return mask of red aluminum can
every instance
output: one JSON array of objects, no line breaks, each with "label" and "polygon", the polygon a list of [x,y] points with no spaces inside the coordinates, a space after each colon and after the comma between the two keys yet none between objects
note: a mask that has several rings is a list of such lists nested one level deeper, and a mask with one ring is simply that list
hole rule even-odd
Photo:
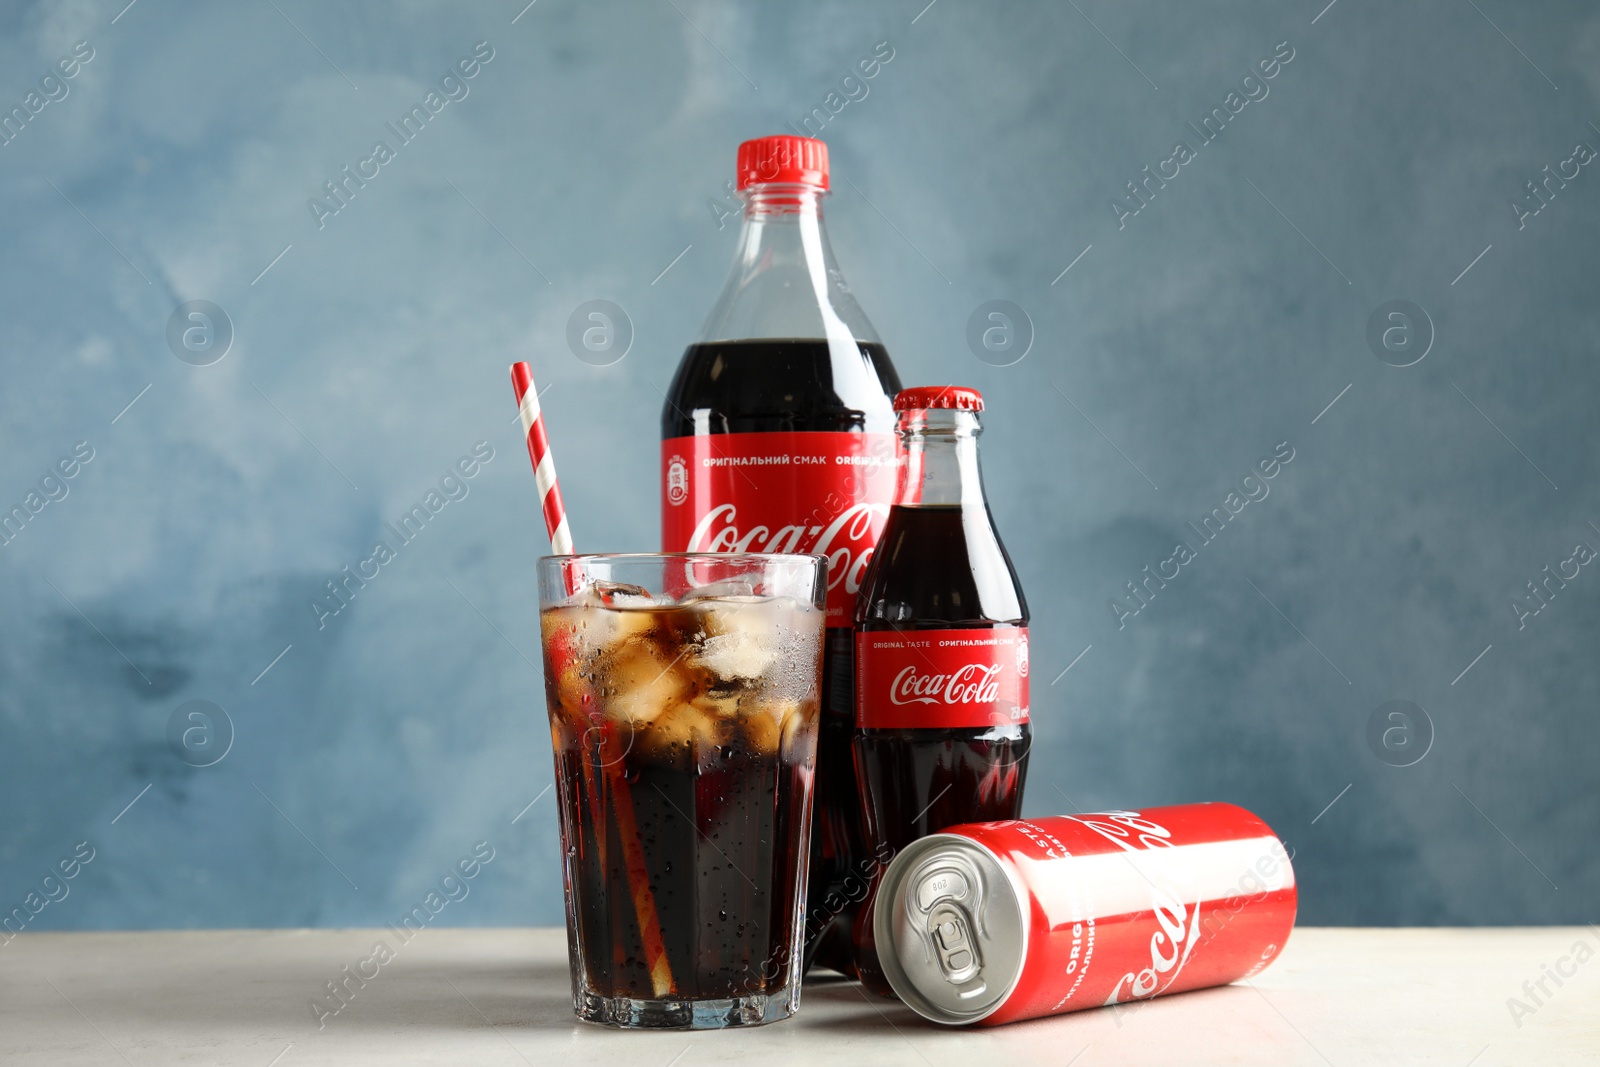
[{"label": "red aluminum can", "polygon": [[1233,804],[1205,803],[1134,811],[1117,811],[960,825],[913,842],[891,862],[879,891],[874,931],[884,972],[898,997],[924,1017],[939,1023],[992,1025],[1225,984],[1257,973],[1280,955],[1293,926],[1298,898],[1290,858],[1274,832],[1257,816]]}]

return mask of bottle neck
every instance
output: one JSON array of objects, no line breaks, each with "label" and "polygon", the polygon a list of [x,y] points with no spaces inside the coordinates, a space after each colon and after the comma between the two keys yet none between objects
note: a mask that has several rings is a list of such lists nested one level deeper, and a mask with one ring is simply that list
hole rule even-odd
[{"label": "bottle neck", "polygon": [[742,193],[745,203],[744,219],[735,269],[750,279],[764,271],[787,268],[806,278],[815,308],[820,311],[824,337],[844,341],[852,340],[852,331],[836,313],[829,280],[843,281],[827,237],[822,205],[825,193],[812,185],[772,183],[748,186]]},{"label": "bottle neck", "polygon": [[907,506],[958,506],[986,509],[978,457],[978,439],[982,427],[976,413],[949,409],[928,409],[903,411],[899,417],[898,430],[905,460],[898,486],[895,504]]},{"label": "bottle neck", "polygon": [[822,200],[828,193],[813,185],[794,183],[764,183],[749,185],[737,194],[744,203],[743,218],[747,223],[753,219],[768,220],[790,219],[797,221],[803,216],[819,224],[822,217]]}]

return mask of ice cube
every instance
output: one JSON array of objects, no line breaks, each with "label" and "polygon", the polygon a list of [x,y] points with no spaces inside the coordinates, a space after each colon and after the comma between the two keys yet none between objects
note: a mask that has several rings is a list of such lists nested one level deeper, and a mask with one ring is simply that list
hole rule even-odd
[{"label": "ice cube", "polygon": [[787,598],[733,597],[704,598],[697,606],[707,635],[696,663],[724,679],[756,679],[765,675],[780,655],[785,637],[793,625],[796,604]]},{"label": "ice cube", "polygon": [[587,613],[583,609],[566,607],[547,610],[541,616],[544,663],[548,686],[552,687],[559,705],[575,714],[592,694],[586,673],[593,653],[584,634]]},{"label": "ice cube", "polygon": [[709,599],[750,600],[759,599],[755,594],[755,585],[746,579],[735,578],[722,580],[698,586],[682,598],[682,602],[687,604]]},{"label": "ice cube", "polygon": [[721,731],[717,718],[691,703],[679,703],[662,713],[639,736],[640,746],[644,754],[657,761],[681,766],[698,761],[717,745]]},{"label": "ice cube", "polygon": [[781,745],[784,758],[791,763],[811,764],[815,754],[817,726],[820,718],[820,703],[813,701],[787,702],[782,717]]},{"label": "ice cube", "polygon": [[606,599],[606,605],[614,609],[628,611],[636,611],[642,609],[659,607],[671,603],[664,598],[658,598],[648,594],[616,593]]},{"label": "ice cube", "polygon": [[758,754],[769,755],[781,749],[785,758],[791,761],[809,761],[814,751],[814,741],[819,713],[819,703],[815,700],[804,701],[775,697],[768,693],[761,699],[748,697],[742,705],[744,712],[740,720],[747,741]]},{"label": "ice cube", "polygon": [[670,602],[653,596],[640,586],[595,580],[569,599],[569,606],[563,610],[571,612],[578,619],[584,646],[590,651],[600,651],[629,637],[648,631],[657,623],[657,617],[652,610]]},{"label": "ice cube", "polygon": [[702,615],[707,632],[711,634],[722,634],[755,627],[777,636],[784,626],[792,624],[797,606],[795,601],[787,597],[721,596],[696,599],[694,606]]},{"label": "ice cube", "polygon": [[[546,616],[558,615],[560,628],[568,635],[575,651],[583,657],[590,660],[605,652],[613,650],[630,639],[647,634],[660,623],[654,600],[647,598],[644,603],[634,604],[633,594],[620,594],[612,599],[629,601],[619,606],[609,604],[599,595],[586,592],[568,606],[545,612]],[[551,630],[552,637],[559,631]]]},{"label": "ice cube", "polygon": [[729,688],[722,688],[708,691],[694,698],[690,703],[709,717],[716,719],[731,719],[738,715],[742,697],[740,690]]},{"label": "ice cube", "polygon": [[579,595],[597,599],[607,606],[620,607],[653,605],[658,601],[643,587],[629,583],[614,582],[600,579],[594,579],[586,585]]},{"label": "ice cube", "polygon": [[653,596],[643,587],[627,583],[619,583],[591,578],[553,607],[559,609],[590,608],[610,608],[614,607],[633,608],[649,606],[659,606],[671,603],[669,598]]},{"label": "ice cube", "polygon": [[608,662],[600,664],[597,680],[602,690],[604,711],[608,717],[627,722],[636,727],[651,723],[667,710],[684,700],[692,688],[687,672],[679,660],[668,661],[651,641],[645,640],[627,641],[607,658]]},{"label": "ice cube", "polygon": [[766,704],[757,704],[751,711],[741,717],[740,722],[746,741],[755,753],[762,756],[770,756],[777,752],[781,738],[785,709],[782,705]]},{"label": "ice cube", "polygon": [[742,679],[751,680],[760,678],[772,664],[778,654],[776,644],[757,631],[737,631],[706,637],[695,660],[696,665],[709,671],[722,680]]},{"label": "ice cube", "polygon": [[654,610],[619,609],[603,612],[607,642],[614,646],[631,638],[643,636],[657,627],[660,621],[659,615]]}]

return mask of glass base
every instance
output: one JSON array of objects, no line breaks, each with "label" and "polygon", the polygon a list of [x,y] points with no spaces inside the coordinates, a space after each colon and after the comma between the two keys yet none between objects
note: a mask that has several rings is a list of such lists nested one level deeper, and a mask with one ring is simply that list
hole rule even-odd
[{"label": "glass base", "polygon": [[640,999],[624,997],[608,997],[586,992],[580,993],[575,1000],[575,1012],[580,1019],[618,1028],[698,1030],[762,1025],[790,1017],[796,1012],[798,997],[786,990],[767,994],[755,994],[743,997],[712,999],[684,999],[680,998]]}]

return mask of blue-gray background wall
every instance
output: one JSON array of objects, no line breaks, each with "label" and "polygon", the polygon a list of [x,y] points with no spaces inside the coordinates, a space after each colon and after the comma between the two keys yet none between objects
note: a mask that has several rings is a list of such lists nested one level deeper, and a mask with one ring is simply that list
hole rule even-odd
[{"label": "blue-gray background wall", "polygon": [[[79,441],[94,453],[0,552],[0,910],[10,911],[82,840],[96,857],[32,928],[381,924],[408,910],[480,839],[497,857],[442,923],[557,924],[561,891],[530,563],[544,544],[505,369],[514,358],[534,361],[580,546],[597,551],[655,545],[660,392],[723,279],[736,231],[721,215],[736,143],[823,110],[836,180],[828,221],[846,272],[908,382],[969,382],[989,397],[985,460],[991,503],[1034,608],[1035,749],[1027,805],[1031,813],[1227,798],[1263,814],[1294,850],[1306,923],[1513,923],[1591,920],[1600,891],[1596,770],[1600,572],[1572,560],[1577,543],[1600,546],[1594,422],[1600,175],[1572,160],[1577,142],[1600,146],[1600,9],[1580,3],[970,3],[763,5],[710,2],[232,3],[9,3],[0,15],[0,104],[12,108],[81,40],[94,55],[0,151],[0,505],[19,504]],[[319,621],[310,603],[483,440],[494,458],[341,612]],[[482,40],[494,58],[342,208],[319,221],[306,202],[370,147]],[[613,366],[568,349],[568,316],[595,298],[624,308],[634,339]],[[1294,459],[1208,544],[1191,529],[1285,441]],[[169,724],[188,701],[208,701],[227,754],[215,764],[169,743]],[[1208,145],[1191,130],[1276,49],[1293,55]],[[172,348],[168,320],[191,299],[220,306],[234,335],[224,358],[202,333]],[[969,318],[991,299],[1023,309],[1010,352],[969,347]],[[1125,186],[1183,140],[1196,154],[1136,212]],[[1139,610],[1125,588],[1184,540],[1196,555]],[[1524,187],[1547,166],[1579,172],[1542,207]],[[1545,568],[1578,572],[1539,609],[1524,586]],[[1368,319],[1393,299],[1415,309],[1374,347]],[[883,43],[892,56],[865,85],[840,80]]]}]

